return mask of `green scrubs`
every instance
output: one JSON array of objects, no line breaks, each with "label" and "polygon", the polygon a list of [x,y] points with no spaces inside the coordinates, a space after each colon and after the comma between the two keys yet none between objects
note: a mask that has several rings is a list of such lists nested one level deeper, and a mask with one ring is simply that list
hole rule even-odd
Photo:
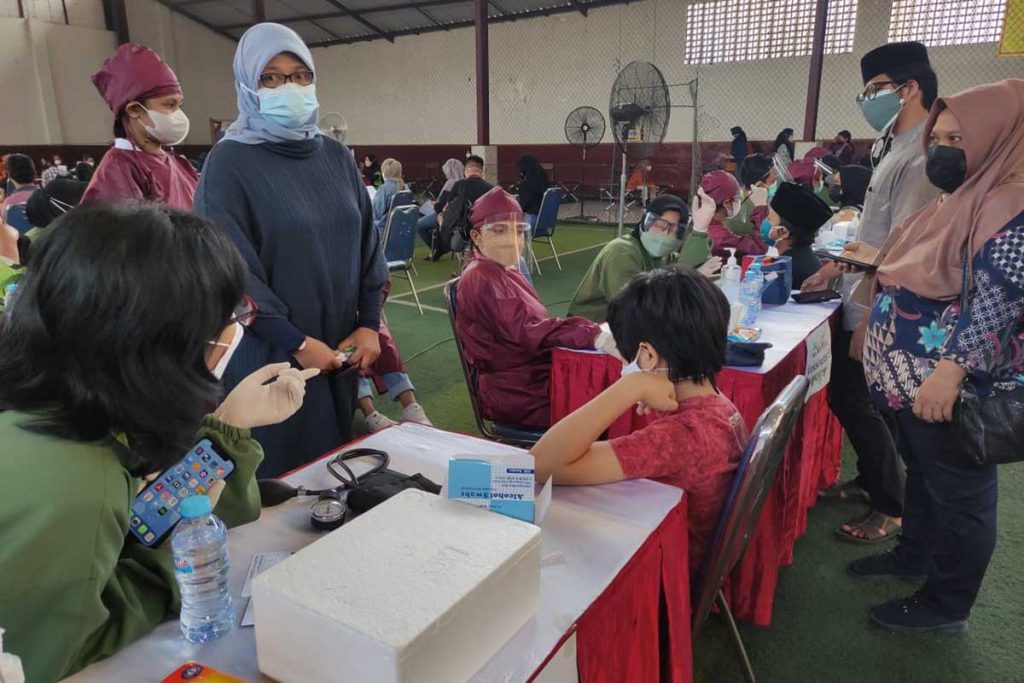
[{"label": "green scrubs", "polygon": [[711,255],[711,239],[704,233],[691,233],[684,242],[678,256],[672,255],[663,259],[655,259],[650,256],[639,240],[631,234],[612,240],[597,255],[582,280],[573,298],[568,311],[569,316],[579,316],[598,322],[606,321],[608,304],[635,275],[674,263],[679,263],[695,268],[703,264]]},{"label": "green scrubs", "polygon": [[[120,465],[112,438],[91,442],[73,441],[24,429],[32,416],[8,410],[0,413],[0,623],[5,628],[4,649],[21,657],[28,681],[46,683],[65,677],[95,661],[111,655],[179,612],[180,600],[169,550],[149,549],[128,538],[130,509],[141,482]],[[263,452],[246,430],[233,428],[207,416],[196,439],[209,438],[237,465],[214,511],[229,527],[258,519],[261,502],[254,474]]]}]

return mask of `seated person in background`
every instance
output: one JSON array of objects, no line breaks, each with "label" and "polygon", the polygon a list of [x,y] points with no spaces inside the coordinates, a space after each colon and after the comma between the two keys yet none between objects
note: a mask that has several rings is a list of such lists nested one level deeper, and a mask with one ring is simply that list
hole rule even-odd
[{"label": "seated person in background", "polygon": [[374,220],[374,224],[378,231],[378,235],[382,240],[389,213],[392,208],[392,203],[396,195],[406,189],[402,175],[402,164],[393,158],[387,158],[381,164],[381,172],[384,182],[377,190],[372,199],[372,205]]},{"label": "seated person in background", "polygon": [[[0,264],[8,266],[16,265],[21,263],[22,259],[20,255],[19,242],[20,235],[16,229],[0,221]],[[0,269],[0,280],[5,279],[4,276],[10,272],[5,269]]]},{"label": "seated person in background", "polygon": [[4,200],[0,212],[0,222],[6,222],[23,234],[32,228],[25,215],[25,206],[32,194],[38,187],[35,182],[36,178],[36,171],[33,160],[25,154],[11,154],[6,157],[5,165],[11,186],[11,190]]},{"label": "seated person in background", "polygon": [[74,179],[88,184],[90,181],[95,171],[94,166],[87,162],[83,161],[76,164],[74,171]]},{"label": "seated person in background", "polygon": [[432,211],[419,219],[417,231],[420,237],[428,247],[432,247],[433,234],[438,226],[438,219],[437,204],[446,202],[452,188],[457,182],[465,177],[465,165],[457,159],[451,157],[441,166],[446,179],[436,200],[432,206]]},{"label": "seated person in background", "polygon": [[[483,178],[484,170],[484,159],[474,154],[467,157],[464,167],[465,178],[454,183],[447,196],[442,194],[435,203],[434,207],[438,217],[439,227],[443,222],[444,212],[452,198],[456,196],[463,196],[471,205],[487,192],[495,187]],[[461,230],[456,230],[452,244],[453,250],[461,252],[467,245]]]},{"label": "seated person in background", "polygon": [[534,289],[523,277],[518,268],[524,244],[526,227],[520,205],[503,188],[497,187],[485,194],[473,206],[470,233],[473,255],[463,271],[458,287],[456,324],[467,360],[478,372],[478,400],[485,418],[515,426],[546,428],[550,423],[549,384],[552,348],[593,349],[599,342],[606,346],[610,336],[602,333],[597,324],[581,318],[557,318],[550,315]]},{"label": "seated person in background", "polygon": [[862,212],[867,190],[872,176],[872,170],[859,165],[847,165],[841,166],[834,177],[830,192],[830,196],[840,209],[836,216],[836,221],[850,221],[858,218]]},{"label": "seated person in background", "polygon": [[769,220],[772,225],[772,238],[781,256],[789,256],[792,261],[793,289],[800,289],[805,279],[817,272],[821,267],[821,262],[814,252],[813,245],[818,229],[832,218],[832,212],[829,206],[811,191],[792,183],[782,183],[771,203]]},{"label": "seated person in background", "polygon": [[716,158],[715,165],[716,163],[716,170],[722,170],[736,176],[737,168],[737,163],[735,158],[731,154],[721,153]]},{"label": "seated person in background", "polygon": [[606,320],[609,304],[635,275],[677,262],[692,267],[701,266],[710,276],[721,264],[720,259],[711,259],[711,242],[707,234],[707,222],[698,225],[695,217],[692,233],[687,230],[689,211],[685,201],[673,195],[663,194],[651,201],[644,215],[630,234],[613,240],[606,244],[595,258],[578,287],[568,309],[570,315],[581,316],[600,323]]},{"label": "seated person in background", "polygon": [[836,156],[842,165],[847,165],[853,163],[854,151],[852,144],[852,137],[850,131],[846,130],[842,130],[836,136],[832,142],[828,147],[830,152]]},{"label": "seated person in background", "polygon": [[744,191],[744,197],[739,213],[734,217],[726,221],[726,225],[731,232],[738,235],[746,235],[760,231],[761,224],[767,217],[768,210],[767,205],[778,186],[778,174],[770,157],[762,154],[753,154],[746,157],[740,167],[739,179]]},{"label": "seated person in background", "polygon": [[28,681],[54,681],[113,654],[179,612],[180,602],[171,553],[127,539],[132,503],[149,477],[175,465],[198,440],[209,437],[237,466],[229,479],[209,491],[217,515],[230,527],[258,519],[261,505],[254,473],[264,454],[249,429],[286,420],[302,405],[306,381],[318,372],[290,369],[287,363],[267,366],[247,378],[210,414],[220,395],[219,377],[243,333],[242,323],[253,311],[239,306],[245,287],[245,264],[227,237],[202,218],[154,205],[85,206],[54,222],[19,287],[17,300],[0,322],[0,483],[0,616],[7,648],[21,656]]},{"label": "seated person in background", "polygon": [[[664,268],[636,276],[610,305],[609,324],[621,354],[633,360],[623,371],[623,378],[584,406],[555,425],[533,447],[538,482],[553,475],[556,485],[600,484],[635,478],[648,478],[684,489],[689,500],[689,562],[691,576],[696,577],[711,543],[718,519],[747,439],[747,430],[737,408],[717,390],[715,379],[725,362],[729,306],[725,296],[710,280],[689,268]],[[637,432],[609,441],[597,440],[623,413],[636,407],[639,412],[659,415],[657,420]]]},{"label": "seated person in background", "polygon": [[705,211],[705,203],[709,203],[715,207],[707,232],[712,241],[712,254],[724,258],[730,255],[726,248],[735,248],[737,259],[741,259],[745,255],[760,255],[766,253],[767,246],[759,234],[736,235],[725,225],[725,221],[738,216],[743,200],[738,183],[732,175],[723,171],[714,171],[704,175],[694,201],[699,205],[694,207],[695,215],[699,208]]},{"label": "seated person in background", "polygon": [[546,172],[537,159],[533,155],[525,154],[517,160],[517,167],[520,181],[518,190],[519,202],[523,209],[525,220],[531,228],[535,225],[541,206],[544,194],[551,184]]}]

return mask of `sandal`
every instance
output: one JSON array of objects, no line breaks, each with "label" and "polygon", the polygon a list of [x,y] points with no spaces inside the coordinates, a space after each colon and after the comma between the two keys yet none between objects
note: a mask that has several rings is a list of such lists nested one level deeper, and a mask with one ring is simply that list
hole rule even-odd
[{"label": "sandal", "polygon": [[[882,513],[873,511],[864,516],[853,519],[844,526],[850,527],[849,532],[841,527],[836,530],[836,534],[845,541],[861,544],[872,544],[887,541],[897,537],[902,524],[896,519]],[[860,536],[854,532],[859,530]]]},{"label": "sandal", "polygon": [[825,500],[832,500],[846,502],[870,502],[870,495],[858,485],[855,480],[850,480],[846,482],[835,484],[827,489],[822,490],[818,492],[819,498]]}]

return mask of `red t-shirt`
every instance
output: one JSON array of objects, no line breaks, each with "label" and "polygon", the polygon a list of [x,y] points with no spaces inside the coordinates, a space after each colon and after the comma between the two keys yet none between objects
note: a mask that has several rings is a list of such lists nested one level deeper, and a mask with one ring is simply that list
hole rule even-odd
[{"label": "red t-shirt", "polygon": [[694,397],[683,401],[676,412],[661,418],[639,431],[611,440],[610,444],[627,478],[647,478],[684,489],[688,500],[689,558],[691,576],[695,576],[708,550],[736,469],[748,437],[742,417],[730,400],[720,395]]}]

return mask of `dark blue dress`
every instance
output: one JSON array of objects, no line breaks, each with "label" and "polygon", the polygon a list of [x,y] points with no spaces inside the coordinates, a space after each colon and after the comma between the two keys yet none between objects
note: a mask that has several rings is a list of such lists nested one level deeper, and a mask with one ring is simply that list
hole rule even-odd
[{"label": "dark blue dress", "polygon": [[[351,150],[331,139],[320,136],[306,141],[249,145],[228,140],[217,143],[207,158],[195,196],[195,212],[212,220],[232,238],[249,267],[247,291],[256,301],[260,313],[249,328],[223,379],[228,390],[248,374],[268,363],[289,360],[308,335],[334,347],[358,327],[379,328],[382,291],[387,274],[373,222],[370,201]],[[252,430],[255,438],[262,444],[266,455],[258,476],[272,476],[288,471],[350,440],[355,401],[355,375],[315,378],[308,383],[303,408],[284,424]]]}]

